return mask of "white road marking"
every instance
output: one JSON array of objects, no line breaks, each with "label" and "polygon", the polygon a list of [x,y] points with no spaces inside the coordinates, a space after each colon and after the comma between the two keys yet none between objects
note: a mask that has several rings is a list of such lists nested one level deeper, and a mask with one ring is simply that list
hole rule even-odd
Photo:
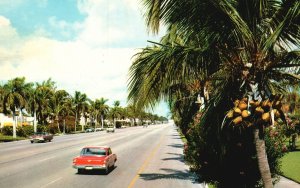
[{"label": "white road marking", "polygon": [[56,156],[54,156],[40,160],[39,161],[39,162],[43,162],[44,161],[49,160],[55,157]]},{"label": "white road marking", "polygon": [[41,187],[42,188],[44,188],[62,179],[62,177],[58,178],[48,183]]}]

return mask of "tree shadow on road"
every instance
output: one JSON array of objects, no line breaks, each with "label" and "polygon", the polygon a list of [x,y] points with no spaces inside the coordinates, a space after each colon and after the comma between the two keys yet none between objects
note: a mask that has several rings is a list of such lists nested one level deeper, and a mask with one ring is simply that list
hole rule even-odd
[{"label": "tree shadow on road", "polygon": [[172,157],[163,158],[162,160],[165,161],[173,160],[177,160],[181,162],[184,162],[184,158],[183,154],[177,154],[173,153],[175,154],[171,154],[176,156]]},{"label": "tree shadow on road", "polygon": [[193,182],[194,183],[199,183],[195,174],[191,173],[188,171],[187,170],[183,171],[173,169],[169,169],[163,168],[164,169],[159,169],[164,171],[167,173],[143,173],[139,174],[142,179],[148,181],[160,179],[174,179],[185,180],[189,180]]},{"label": "tree shadow on road", "polygon": [[183,144],[171,144],[167,146],[178,148],[183,148]]}]

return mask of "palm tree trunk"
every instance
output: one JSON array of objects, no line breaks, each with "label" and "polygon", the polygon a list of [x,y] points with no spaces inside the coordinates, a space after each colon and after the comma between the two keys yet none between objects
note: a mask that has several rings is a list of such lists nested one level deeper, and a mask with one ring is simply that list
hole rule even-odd
[{"label": "palm tree trunk", "polygon": [[74,130],[74,134],[76,132],[76,128],[77,118],[77,112],[75,112],[75,121]]},{"label": "palm tree trunk", "polygon": [[16,123],[17,120],[15,112],[13,112],[13,138],[16,138],[16,125],[17,121]]},{"label": "palm tree trunk", "polygon": [[103,119],[103,115],[101,115],[101,124],[102,130],[104,125]]},{"label": "palm tree trunk", "polygon": [[37,115],[35,110],[34,113],[34,121],[33,119],[34,132],[37,132]]},{"label": "palm tree trunk", "polygon": [[258,163],[258,165],[262,180],[265,188],[273,188],[271,174],[269,166],[266,152],[265,143],[264,139],[259,135],[259,129],[257,128],[255,129],[254,130],[254,139],[256,148]]},{"label": "palm tree trunk", "polygon": [[58,133],[61,133],[59,125],[59,119],[57,115],[56,118],[55,118],[57,122]]}]

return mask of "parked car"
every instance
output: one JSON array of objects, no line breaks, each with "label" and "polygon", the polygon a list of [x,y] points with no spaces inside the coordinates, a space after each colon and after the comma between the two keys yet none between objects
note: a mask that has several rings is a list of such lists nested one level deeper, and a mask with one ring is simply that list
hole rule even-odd
[{"label": "parked car", "polygon": [[97,128],[95,129],[96,133],[98,131],[103,131],[105,129],[101,128]]},{"label": "parked car", "polygon": [[113,127],[107,127],[106,131],[107,133],[111,132],[115,132],[115,128]]},{"label": "parked car", "polygon": [[38,142],[44,142],[48,141],[51,142],[53,138],[53,135],[46,132],[38,132],[34,133],[31,137],[30,135],[30,141],[31,143]]},{"label": "parked car", "polygon": [[111,148],[108,146],[86,146],[81,150],[80,155],[80,156],[74,158],[73,161],[73,167],[78,170],[78,174],[82,173],[86,170],[104,170],[105,174],[108,174],[110,170],[114,168],[117,158],[116,154],[113,154]]},{"label": "parked car", "polygon": [[86,133],[90,132],[94,132],[94,128],[89,128],[85,130]]}]

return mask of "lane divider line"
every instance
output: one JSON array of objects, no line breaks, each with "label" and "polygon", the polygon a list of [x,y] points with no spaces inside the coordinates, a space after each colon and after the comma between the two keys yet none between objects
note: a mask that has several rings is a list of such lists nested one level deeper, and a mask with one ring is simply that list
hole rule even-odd
[{"label": "lane divider line", "polygon": [[137,180],[140,176],[140,175],[145,169],[153,158],[157,152],[161,145],[164,137],[164,135],[162,135],[159,142],[154,149],[153,148],[150,154],[143,163],[139,170],[137,172],[135,176],[131,181],[127,188],[132,188]]},{"label": "lane divider line", "polygon": [[58,178],[48,183],[41,187],[42,188],[44,188],[62,179],[62,177]]}]

